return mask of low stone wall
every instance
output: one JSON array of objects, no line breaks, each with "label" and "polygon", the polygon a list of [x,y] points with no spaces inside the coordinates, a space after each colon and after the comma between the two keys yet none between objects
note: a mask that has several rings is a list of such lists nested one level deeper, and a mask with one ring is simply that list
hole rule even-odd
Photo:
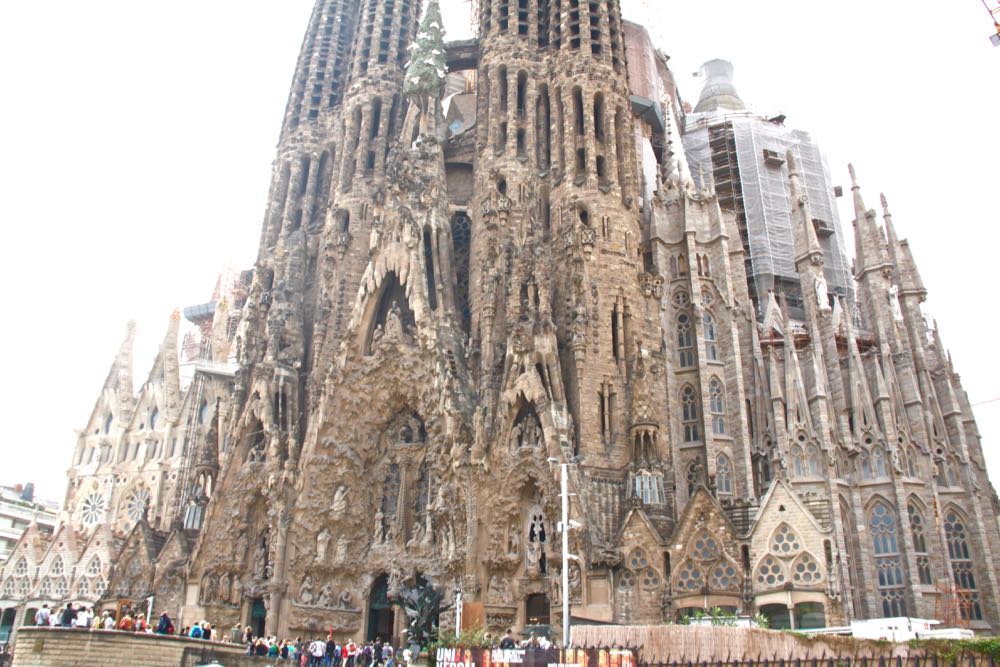
[{"label": "low stone wall", "polygon": [[17,630],[13,667],[78,667],[98,665],[106,667],[192,667],[213,662],[228,667],[260,667],[274,662],[266,659],[245,656],[245,646],[204,641],[180,637],[112,631],[91,631],[79,629],[34,627],[24,627]]}]

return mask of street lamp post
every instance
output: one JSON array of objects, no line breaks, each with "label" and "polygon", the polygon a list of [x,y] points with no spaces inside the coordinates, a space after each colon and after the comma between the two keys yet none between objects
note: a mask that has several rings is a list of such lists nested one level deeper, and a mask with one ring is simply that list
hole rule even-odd
[{"label": "street lamp post", "polygon": [[568,569],[569,561],[569,543],[568,539],[569,517],[568,470],[568,463],[560,463],[561,501],[562,562],[561,580],[562,602],[562,630],[563,648],[569,648],[570,608],[569,573]]}]

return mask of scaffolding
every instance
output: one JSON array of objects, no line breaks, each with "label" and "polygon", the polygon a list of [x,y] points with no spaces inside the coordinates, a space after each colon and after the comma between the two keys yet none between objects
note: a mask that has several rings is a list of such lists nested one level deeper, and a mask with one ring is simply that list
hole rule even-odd
[{"label": "scaffolding", "polygon": [[807,133],[785,127],[781,116],[771,119],[743,112],[727,114],[707,114],[690,119],[682,141],[695,179],[703,172],[712,174],[721,207],[734,212],[743,247],[747,254],[747,273],[752,293],[760,299],[770,290],[785,293],[793,310],[802,302],[795,260],[795,246],[791,214],[792,206],[785,155],[791,149],[798,160],[817,235],[825,255],[824,268],[830,291],[853,302],[854,290],[828,170],[818,148]]}]

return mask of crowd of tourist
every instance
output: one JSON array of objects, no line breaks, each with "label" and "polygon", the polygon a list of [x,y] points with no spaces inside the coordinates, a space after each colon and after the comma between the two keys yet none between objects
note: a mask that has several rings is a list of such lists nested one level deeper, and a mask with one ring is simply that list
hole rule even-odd
[{"label": "crowd of tourist", "polygon": [[227,634],[218,631],[207,620],[177,629],[167,612],[162,613],[154,626],[143,613],[126,607],[122,610],[120,619],[107,610],[96,618],[93,609],[69,603],[57,610],[45,605],[35,613],[35,626],[43,626],[122,631],[127,632],[168,635],[245,645],[247,655],[267,657],[303,667],[409,667],[413,657],[409,648],[395,649],[390,642],[384,642],[379,638],[372,642],[359,644],[351,640],[345,642],[337,641],[331,636],[309,640],[299,637],[294,640],[255,636],[251,626],[235,624]]},{"label": "crowd of tourist", "polygon": [[248,655],[267,657],[303,667],[409,667],[413,657],[409,648],[396,649],[388,642],[384,642],[379,638],[372,642],[357,644],[351,639],[345,642],[340,642],[331,637],[306,640],[300,637],[293,640],[280,640],[276,637],[254,637],[250,627],[242,628],[238,624],[233,627],[231,640],[235,642],[242,632],[242,641],[246,643]]}]

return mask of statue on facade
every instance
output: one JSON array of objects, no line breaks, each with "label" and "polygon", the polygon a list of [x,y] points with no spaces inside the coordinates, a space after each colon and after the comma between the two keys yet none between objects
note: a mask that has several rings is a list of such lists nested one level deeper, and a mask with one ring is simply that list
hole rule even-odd
[{"label": "statue on facade", "polygon": [[315,562],[320,563],[324,562],[326,558],[328,546],[332,537],[328,530],[324,528],[317,537],[315,560]]}]

